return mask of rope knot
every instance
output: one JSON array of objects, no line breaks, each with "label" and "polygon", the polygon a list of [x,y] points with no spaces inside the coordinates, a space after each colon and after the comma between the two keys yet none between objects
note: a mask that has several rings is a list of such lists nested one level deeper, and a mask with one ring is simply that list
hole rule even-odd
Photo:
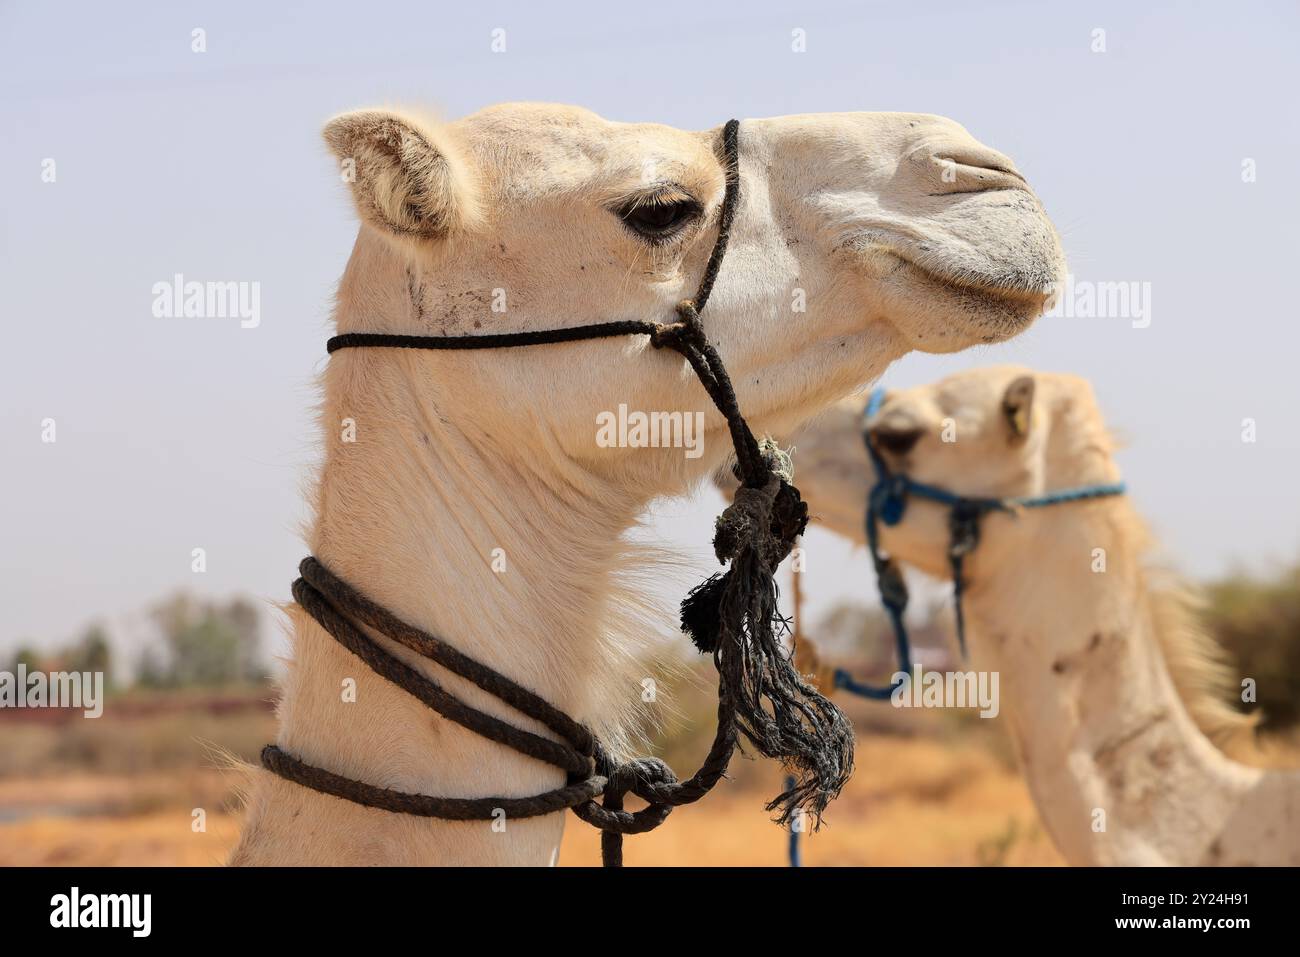
[{"label": "rope knot", "polygon": [[677,322],[660,324],[650,334],[650,340],[653,348],[669,348],[684,354],[687,347],[699,348],[704,338],[698,312],[693,301],[688,299],[680,301],[675,309],[679,318]]},{"label": "rope knot", "polygon": [[[597,758],[599,769],[607,776],[599,805],[592,799],[571,807],[580,819],[601,831],[602,855],[607,865],[622,865],[622,837],[627,834],[644,833],[660,826],[676,806],[694,799],[683,795],[681,786],[672,770],[659,758],[644,758],[614,766],[608,754],[600,749]],[[648,802],[646,807],[634,812],[624,810],[624,799],[629,792]]]},{"label": "rope knot", "polygon": [[974,551],[979,541],[980,523],[984,510],[977,506],[959,502],[953,506],[949,516],[949,527],[950,533],[949,556],[953,559],[959,559]]},{"label": "rope knot", "polygon": [[680,352],[686,330],[681,322],[675,323],[661,323],[650,334],[650,342],[655,349],[669,348]]},{"label": "rope knot", "polygon": [[721,564],[733,559],[746,546],[762,551],[770,535],[770,530],[773,506],[781,481],[775,474],[771,474],[766,485],[760,488],[741,486],[737,488],[732,502],[716,520],[714,543],[715,554]]},{"label": "rope knot", "polygon": [[881,478],[870,493],[873,507],[884,524],[891,527],[896,525],[901,521],[906,508],[909,485],[905,476],[901,474]]},{"label": "rope knot", "polygon": [[633,793],[652,805],[672,805],[674,788],[678,783],[677,775],[659,758],[648,757],[634,760],[618,766],[611,777],[606,791],[615,790]]},{"label": "rope knot", "polygon": [[733,500],[716,521],[714,542],[715,554],[720,563],[726,563],[748,548],[761,558],[769,570],[774,570],[792,550],[795,540],[804,530],[808,521],[808,509],[796,487],[785,480],[778,471],[771,471],[766,485],[756,488],[743,485],[737,488]]}]

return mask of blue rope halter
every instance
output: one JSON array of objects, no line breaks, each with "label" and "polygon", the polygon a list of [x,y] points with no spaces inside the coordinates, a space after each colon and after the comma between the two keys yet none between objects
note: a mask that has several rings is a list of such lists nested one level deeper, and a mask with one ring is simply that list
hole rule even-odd
[{"label": "blue rope halter", "polygon": [[[964,586],[963,561],[978,545],[981,518],[993,511],[1013,512],[1021,508],[1033,508],[1125,494],[1126,485],[1122,482],[1075,487],[1030,497],[991,498],[967,497],[892,472],[864,432],[864,440],[878,480],[868,493],[865,522],[867,542],[876,574],[879,592],[894,631],[900,672],[912,673],[910,644],[904,620],[909,594],[897,562],[880,554],[879,523],[892,527],[902,521],[910,497],[928,500],[949,508],[950,541],[948,555],[953,578],[957,636],[964,660],[966,649],[962,598]],[[834,672],[834,687],[868,699],[888,700],[899,685],[876,686],[857,681],[849,671],[838,667]],[[789,866],[801,867],[799,832],[791,828],[788,840]],[[878,387],[870,396],[863,419],[871,419],[883,404],[884,390]]]},{"label": "blue rope halter", "polygon": [[[962,598],[964,586],[963,561],[978,545],[982,517],[993,511],[1013,512],[1022,508],[1034,508],[1125,494],[1126,487],[1123,481],[1064,489],[1037,496],[1001,498],[961,496],[939,487],[913,480],[905,474],[893,474],[864,431],[864,440],[878,480],[868,494],[865,523],[867,543],[876,573],[880,595],[894,630],[900,672],[912,673],[910,645],[904,620],[909,594],[898,563],[880,553],[878,525],[895,526],[902,520],[909,500],[913,497],[928,500],[949,508],[949,563],[952,572],[957,635],[963,659],[967,656]],[[889,699],[898,685],[876,686],[857,681],[847,670],[839,668],[834,671],[834,687],[862,697],[879,700]],[[870,396],[863,418],[871,419],[883,404],[884,390],[878,387]]]}]

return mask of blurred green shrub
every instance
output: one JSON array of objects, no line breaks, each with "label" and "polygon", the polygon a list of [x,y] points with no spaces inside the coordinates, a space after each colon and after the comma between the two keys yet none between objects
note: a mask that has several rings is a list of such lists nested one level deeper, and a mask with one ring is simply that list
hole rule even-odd
[{"label": "blurred green shrub", "polygon": [[1270,732],[1288,731],[1300,723],[1300,561],[1269,576],[1255,576],[1239,571],[1206,587],[1206,623],[1210,632],[1232,658],[1243,677],[1255,679],[1257,689],[1257,707],[1262,710],[1261,729]]}]

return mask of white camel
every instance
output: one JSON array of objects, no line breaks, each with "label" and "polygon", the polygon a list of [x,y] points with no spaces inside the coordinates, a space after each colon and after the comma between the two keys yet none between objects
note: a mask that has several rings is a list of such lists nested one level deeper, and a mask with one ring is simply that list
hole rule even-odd
[{"label": "white camel", "polygon": [[[1300,865],[1300,772],[1249,766],[1227,756],[1262,758],[1253,746],[1253,721],[1225,703],[1236,684],[1221,661],[1221,650],[1196,627],[1193,593],[1148,564],[1149,535],[1128,496],[987,515],[979,544],[965,560],[965,613],[972,666],[1000,673],[1001,715],[1013,737],[1040,816],[1068,862],[1080,865]],[[1112,441],[1086,379],[1004,367],[958,373],[930,386],[888,392],[878,412],[864,424],[862,399],[845,400],[791,438],[800,464],[800,484],[816,522],[861,543],[866,496],[875,479],[863,442],[863,425],[891,471],[969,497],[1037,496],[1050,491],[1118,481]],[[880,528],[884,551],[936,578],[949,578],[947,510],[914,498],[898,526]]]},{"label": "white camel", "polygon": [[[682,359],[635,338],[478,352],[357,349],[334,354],[325,373],[321,427],[327,443],[307,544],[326,566],[394,614],[513,678],[616,743],[635,723],[642,691],[633,635],[645,631],[646,610],[628,576],[649,559],[624,537],[653,496],[680,493],[718,464],[730,447],[723,422]],[[1056,233],[1014,165],[947,119],[925,115],[853,113],[746,120],[740,126],[741,199],[727,257],[702,325],[729,368],[743,410],[757,432],[786,429],[874,378],[908,350],[949,351],[1012,337],[1040,314],[1064,268]],[[443,125],[406,113],[372,110],[344,114],[327,123],[324,139],[340,161],[362,224],[339,289],[335,320],[339,331],[448,335],[545,329],[618,319],[672,320],[674,304],[693,293],[714,239],[724,181],[716,129],[690,133],[655,124],[616,123],[568,106],[512,103]],[[280,702],[277,744],[307,762],[373,785],[436,796],[528,796],[562,784],[561,772],[485,740],[441,718],[363,665],[292,605],[293,653]],[[556,860],[565,814],[508,822],[446,822],[369,809],[254,771],[246,826],[232,861],[243,864],[545,864]],[[632,410],[702,412],[705,454],[693,458],[674,448],[609,448],[596,441],[598,424],[622,403]],[[380,644],[476,707],[518,722],[503,704],[386,639]]]}]

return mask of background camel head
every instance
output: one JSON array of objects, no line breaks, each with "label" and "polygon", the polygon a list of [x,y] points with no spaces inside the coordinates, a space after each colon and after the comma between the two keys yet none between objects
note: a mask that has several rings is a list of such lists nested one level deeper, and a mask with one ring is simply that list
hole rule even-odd
[{"label": "background camel head", "polygon": [[[740,130],[741,203],[720,278],[702,321],[722,355],[755,431],[786,429],[881,373],[888,363],[911,349],[945,352],[1004,339],[1025,329],[1043,309],[1064,269],[1054,228],[1010,159],[980,144],[952,120],[919,114],[843,113],[743,121]],[[449,335],[542,329],[627,318],[672,321],[674,304],[694,294],[713,242],[725,181],[719,158],[720,128],[691,133],[656,124],[618,123],[566,105],[513,104],[493,107],[447,125],[388,111],[352,112],[329,121],[324,137],[342,164],[364,226],[341,296],[340,331],[381,331]],[[677,355],[638,355],[650,346],[642,339],[431,357],[422,365],[445,413],[454,405],[470,426],[526,445],[618,473],[624,483],[642,474],[662,483],[666,455],[688,476],[716,462],[729,448],[719,417]],[[705,412],[705,455],[598,447],[595,421],[624,402],[632,411]]]},{"label": "background camel head", "polygon": [[[1112,444],[1089,383],[1078,377],[1007,366],[962,371],[930,385],[887,392],[878,413],[864,422],[862,398],[843,401],[793,436],[800,483],[814,519],[857,542],[863,542],[866,495],[876,479],[864,446],[864,433],[893,471],[962,495],[976,497],[1026,496],[1071,487],[1118,481],[1119,471],[1112,458]],[[893,556],[941,579],[951,575],[946,556],[949,539],[947,508],[913,498],[900,525],[881,528],[883,546]],[[1028,510],[1013,518],[994,514],[985,520],[983,539],[971,562],[994,561],[1002,550],[1024,548],[1051,509]]]}]

